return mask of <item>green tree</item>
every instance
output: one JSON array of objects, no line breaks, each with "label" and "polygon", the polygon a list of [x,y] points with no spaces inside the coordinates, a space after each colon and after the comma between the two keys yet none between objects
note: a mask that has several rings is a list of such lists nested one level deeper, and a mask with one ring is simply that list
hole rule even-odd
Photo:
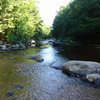
[{"label": "green tree", "polygon": [[96,40],[100,40],[100,0],[75,0],[68,5],[64,7],[62,7],[55,18],[53,25],[53,31],[52,33],[54,37],[61,38],[71,38],[71,39],[83,42],[89,42],[91,41],[96,42]]},{"label": "green tree", "polygon": [[30,39],[33,38],[37,37],[38,40],[44,33],[43,32],[44,23],[43,25],[44,22],[41,20],[39,12],[36,6],[36,1],[34,0],[18,0],[20,1],[16,0],[1,0],[0,3],[0,39],[8,41],[12,43],[16,43],[25,42]]}]

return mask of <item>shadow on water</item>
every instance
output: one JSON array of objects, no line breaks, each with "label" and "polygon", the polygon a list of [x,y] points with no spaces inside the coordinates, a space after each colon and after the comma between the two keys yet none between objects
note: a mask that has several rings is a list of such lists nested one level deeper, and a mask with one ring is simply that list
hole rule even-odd
[{"label": "shadow on water", "polygon": [[[88,50],[87,51],[83,51],[87,49],[83,46],[81,47],[79,46],[75,47],[71,46],[63,47],[56,47],[48,46],[48,47],[40,49],[38,48],[31,48],[26,50],[18,51],[12,51],[0,53],[0,100],[100,100],[100,89],[93,86],[92,85],[74,78],[72,78],[64,74],[61,70],[57,70],[51,67],[52,66],[59,66],[61,65],[70,59],[76,59],[82,60],[86,58],[88,53],[88,57],[89,56],[86,60],[93,60],[94,55],[96,55],[96,54],[92,48],[88,48]],[[31,54],[31,56],[35,55],[39,55],[42,59],[43,57],[44,61],[39,63],[34,60],[28,58]],[[96,61],[99,61],[99,52],[97,49],[97,53],[98,53]],[[12,96],[8,96],[6,95],[10,93],[14,94]],[[90,54],[92,54],[92,55],[91,57]],[[86,55],[83,54],[87,53],[86,54]],[[92,59],[89,58],[93,57],[92,58]],[[98,49],[100,48],[95,48]],[[90,52],[88,51],[91,50]],[[80,51],[81,53],[78,52]]]},{"label": "shadow on water", "polygon": [[60,54],[64,57],[70,60],[80,60],[91,61],[95,61],[100,62],[100,46],[98,45],[99,46],[93,45],[64,45],[66,46],[61,46],[57,47],[59,51],[59,55]]}]

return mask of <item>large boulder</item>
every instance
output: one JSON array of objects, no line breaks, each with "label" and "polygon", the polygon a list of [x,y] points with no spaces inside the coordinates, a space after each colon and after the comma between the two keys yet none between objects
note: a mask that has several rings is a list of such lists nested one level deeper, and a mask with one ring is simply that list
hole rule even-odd
[{"label": "large boulder", "polygon": [[66,62],[66,63],[62,65],[62,68],[63,72],[64,72],[69,75],[71,76],[78,77],[84,80],[86,80],[90,82],[94,82],[98,80],[99,78],[100,80],[100,63],[96,62],[86,61],[70,61]]}]

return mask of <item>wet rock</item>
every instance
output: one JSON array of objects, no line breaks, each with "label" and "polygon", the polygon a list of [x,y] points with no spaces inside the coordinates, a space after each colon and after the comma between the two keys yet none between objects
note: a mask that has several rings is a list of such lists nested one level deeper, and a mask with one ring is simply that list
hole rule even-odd
[{"label": "wet rock", "polygon": [[50,67],[58,70],[61,70],[61,67],[59,66],[52,66]]},{"label": "wet rock", "polygon": [[14,86],[17,88],[15,89],[23,89],[24,87],[25,86],[18,85]]},{"label": "wet rock", "polygon": [[11,45],[11,47],[10,45],[11,49],[16,49],[20,48],[16,45]]},{"label": "wet rock", "polygon": [[28,55],[25,53],[21,53],[21,55]]},{"label": "wet rock", "polygon": [[0,58],[5,60],[6,58],[7,57],[2,57]]},{"label": "wet rock", "polygon": [[8,97],[13,95],[15,93],[13,91],[9,91],[6,93],[6,97],[7,95]]},{"label": "wet rock", "polygon": [[3,45],[1,46],[1,50],[2,50],[6,51],[7,49],[5,45]]},{"label": "wet rock", "polygon": [[31,59],[34,60],[38,58],[36,56],[32,56],[27,59]]},{"label": "wet rock", "polygon": [[40,49],[46,49],[48,47],[40,47]]},{"label": "wet rock", "polygon": [[2,51],[15,50],[22,50],[26,49],[26,46],[22,43],[13,45],[9,44],[6,44],[0,45],[0,50]]},{"label": "wet rock", "polygon": [[23,50],[26,49],[26,46],[22,43],[19,44],[19,49]]},{"label": "wet rock", "polygon": [[86,80],[90,82],[93,82],[100,78],[100,74],[99,76],[100,72],[100,63],[96,62],[86,61],[68,61],[67,63],[63,64],[61,68],[63,71],[64,72],[69,75],[72,76],[80,78],[84,80]]},{"label": "wet rock", "polygon": [[15,72],[19,73],[20,71],[21,73],[21,69],[17,69]]},{"label": "wet rock", "polygon": [[15,57],[11,57],[8,59],[12,60],[16,58]]},{"label": "wet rock", "polygon": [[45,59],[35,56],[31,56],[33,57],[29,57],[29,59],[36,60],[38,62],[43,62],[44,60]]},{"label": "wet rock", "polygon": [[39,62],[43,62],[45,60],[42,58],[37,58],[36,61]]},{"label": "wet rock", "polygon": [[94,83],[98,80],[100,80],[100,75],[98,74],[87,74],[86,77],[88,81]]},{"label": "wet rock", "polygon": [[10,49],[13,50],[24,50],[26,48],[24,44],[20,43],[21,44],[10,45]]}]

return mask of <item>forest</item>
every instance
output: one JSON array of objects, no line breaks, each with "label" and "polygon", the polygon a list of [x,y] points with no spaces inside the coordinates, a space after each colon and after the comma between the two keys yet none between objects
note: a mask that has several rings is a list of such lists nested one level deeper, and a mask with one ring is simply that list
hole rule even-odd
[{"label": "forest", "polygon": [[39,39],[44,37],[47,36],[47,35],[50,31],[50,27],[44,23],[40,16],[40,14],[36,5],[36,1],[34,0],[0,0],[0,40],[5,41],[9,43],[23,43],[30,39]]},{"label": "forest", "polygon": [[63,6],[62,6],[60,10],[57,14],[54,20],[52,33],[53,37],[57,38],[59,40],[65,41],[69,41],[71,40],[80,42],[85,43],[100,43],[100,0],[73,0],[69,5]]},{"label": "forest", "polygon": [[[100,0],[0,0],[0,100],[100,100]],[[66,6],[60,6],[64,4]],[[50,15],[55,15],[53,16]],[[47,24],[48,21],[48,26]]]}]

